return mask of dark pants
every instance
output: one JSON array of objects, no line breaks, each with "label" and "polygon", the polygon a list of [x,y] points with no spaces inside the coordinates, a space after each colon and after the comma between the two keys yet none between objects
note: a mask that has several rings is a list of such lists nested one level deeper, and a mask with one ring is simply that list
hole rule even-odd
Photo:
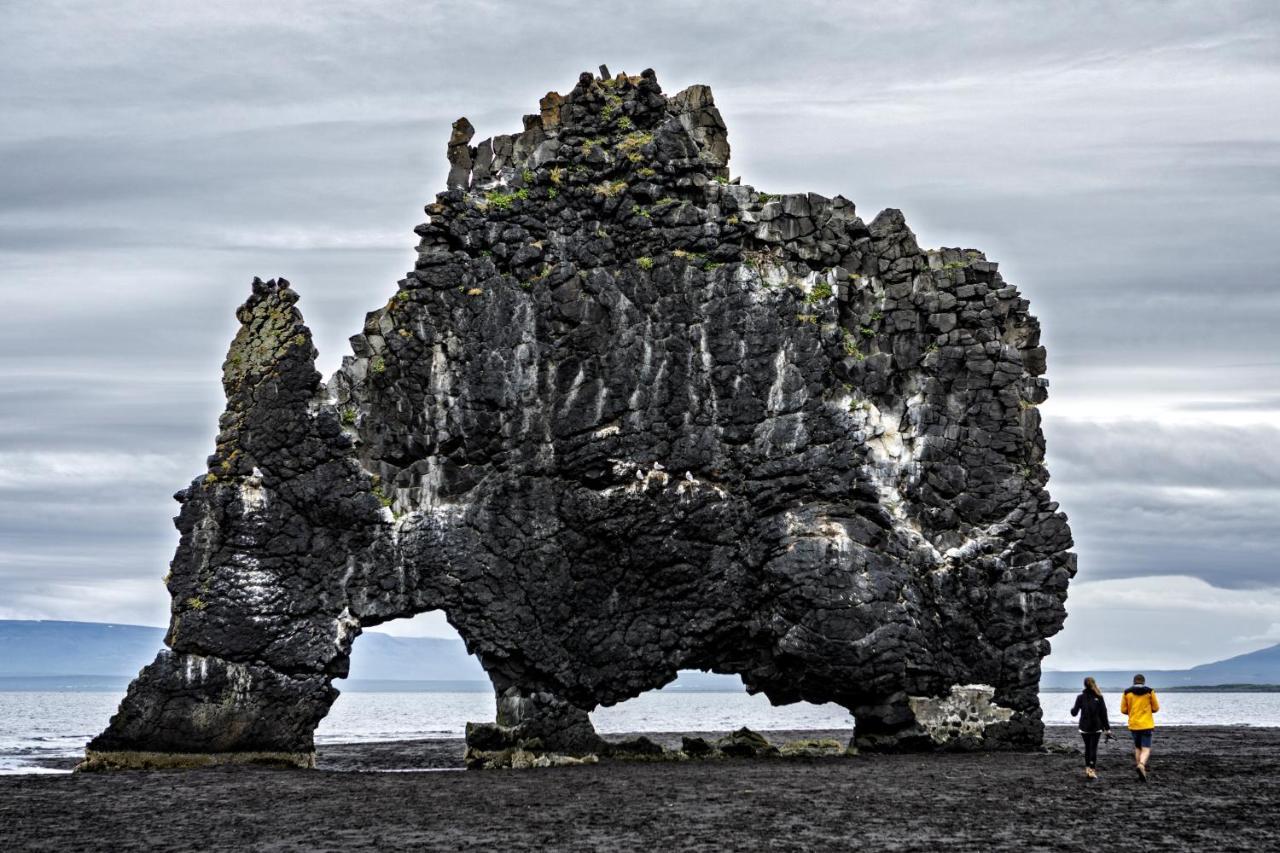
[{"label": "dark pants", "polygon": [[1102,733],[1100,732],[1080,732],[1085,746],[1085,767],[1096,769],[1097,756],[1099,743]]}]

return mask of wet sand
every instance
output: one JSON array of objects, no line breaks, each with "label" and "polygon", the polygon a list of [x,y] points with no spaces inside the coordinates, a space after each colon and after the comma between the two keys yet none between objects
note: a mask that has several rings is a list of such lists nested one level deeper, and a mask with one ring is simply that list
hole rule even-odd
[{"label": "wet sand", "polygon": [[[603,763],[592,766],[516,771],[461,771],[461,741],[447,740],[330,746],[321,750],[318,771],[229,768],[183,771],[0,777],[0,850],[256,850],[283,851],[405,849],[457,850],[628,849],[1098,850],[1117,844],[1125,849],[1280,850],[1280,729],[1184,727],[1158,729],[1150,783],[1142,785],[1131,770],[1127,739],[1102,744],[1099,781],[1088,783],[1082,777],[1078,735],[1068,728],[1051,728],[1044,753],[693,761],[678,763]],[[770,732],[773,743],[801,737],[847,737],[847,732]],[[649,735],[676,746],[680,736]]]}]

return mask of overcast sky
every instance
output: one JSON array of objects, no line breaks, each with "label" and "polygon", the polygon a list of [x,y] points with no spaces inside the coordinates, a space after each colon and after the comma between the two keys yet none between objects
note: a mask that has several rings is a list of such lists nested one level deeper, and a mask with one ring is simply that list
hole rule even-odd
[{"label": "overcast sky", "polygon": [[[1053,493],[1072,520],[1081,563],[1049,667],[1178,667],[1280,643],[1280,240],[1280,7],[1273,3],[1022,3],[434,2],[0,2],[0,618],[58,618],[164,624],[168,599],[160,581],[176,542],[171,495],[202,470],[222,404],[218,370],[251,278],[284,275],[297,285],[328,375],[368,310],[384,302],[411,263],[422,205],[444,186],[448,123],[466,114],[482,136],[514,131],[547,90],[569,91],[582,69],[655,70],[667,91],[709,83],[729,126],[733,174],[770,193],[809,190],[852,197],[867,220],[884,206],[900,207],[923,244],[982,248],[1031,301],[1046,330],[1052,395],[1044,410]],[[403,632],[438,632],[443,622],[427,618],[400,627]]]}]

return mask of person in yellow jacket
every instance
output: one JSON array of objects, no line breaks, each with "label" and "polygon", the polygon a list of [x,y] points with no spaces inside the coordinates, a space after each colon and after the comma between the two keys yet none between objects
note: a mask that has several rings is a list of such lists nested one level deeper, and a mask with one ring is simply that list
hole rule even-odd
[{"label": "person in yellow jacket", "polygon": [[1120,706],[1120,712],[1128,716],[1128,727],[1134,742],[1134,755],[1136,771],[1140,780],[1147,781],[1147,764],[1150,758],[1153,731],[1155,725],[1153,715],[1161,709],[1155,691],[1145,685],[1145,676],[1137,673],[1133,679],[1133,685],[1124,691]]}]

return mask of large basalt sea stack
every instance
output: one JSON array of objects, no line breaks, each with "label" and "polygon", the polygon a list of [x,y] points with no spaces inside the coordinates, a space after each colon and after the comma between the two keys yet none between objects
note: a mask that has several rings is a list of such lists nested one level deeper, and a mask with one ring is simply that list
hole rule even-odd
[{"label": "large basalt sea stack", "polygon": [[313,730],[330,705],[361,627],[441,608],[488,670],[497,695],[498,721],[468,731],[477,750],[532,743],[570,754],[601,749],[586,712],[671,682],[680,668],[733,673],[775,702],[837,702],[854,712],[859,749],[1005,748],[1038,745],[1042,732],[1036,687],[1049,636],[1060,630],[1074,559],[1067,522],[1047,493],[1038,405],[1046,398],[1045,355],[1029,306],[978,251],[922,250],[896,209],[863,223],[849,200],[810,194],[770,196],[729,180],[727,130],[705,85],[665,97],[650,70],[638,76],[583,75],[569,95],[548,94],[521,133],[472,144],[473,127],[460,119],[448,143],[449,186],[427,209],[416,266],[387,305],[369,314],[338,374],[324,385],[289,283],[256,281],[223,371],[228,405],[208,471],[179,494],[181,540],[168,583],[173,599],[168,648],[137,678],[109,728],[89,745],[90,766],[255,760],[309,764]]}]

